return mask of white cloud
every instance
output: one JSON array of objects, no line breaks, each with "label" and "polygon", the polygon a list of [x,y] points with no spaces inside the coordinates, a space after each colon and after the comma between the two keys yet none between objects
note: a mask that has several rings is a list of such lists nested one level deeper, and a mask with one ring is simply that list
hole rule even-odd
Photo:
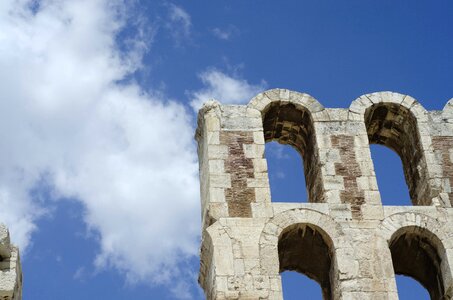
[{"label": "white cloud", "polygon": [[[128,43],[129,47],[126,53],[119,50],[116,37],[127,21],[128,6],[121,0],[40,1],[37,11],[31,11],[33,1],[3,0],[0,5],[0,136],[2,143],[0,151],[0,221],[9,224],[13,241],[25,250],[31,242],[36,220],[46,212],[45,204],[34,197],[31,191],[44,182],[50,186],[55,199],[66,197],[79,199],[86,207],[85,221],[90,228],[100,233],[100,250],[96,262],[97,267],[111,267],[125,274],[130,282],[144,281],[164,284],[181,280],[179,263],[198,254],[199,206],[197,168],[192,122],[189,115],[181,105],[145,92],[136,84],[123,82],[125,78],[140,67],[141,56],[148,46],[141,38]],[[179,18],[186,25],[183,13]]]},{"label": "white cloud", "polygon": [[191,18],[189,14],[181,7],[171,3],[169,6],[169,18],[170,22],[168,24],[169,29],[178,44],[182,39],[186,39],[190,37],[191,27],[192,27]]},{"label": "white cloud", "polygon": [[210,99],[215,99],[227,104],[243,104],[248,102],[254,96],[266,89],[267,84],[263,81],[258,84],[250,84],[244,79],[228,75],[216,69],[209,69],[209,70],[202,72],[199,76],[205,86],[201,89],[197,91],[187,92],[191,98],[191,105],[194,110],[198,110],[202,105],[205,102]]},{"label": "white cloud", "polygon": [[73,275],[73,279],[78,281],[85,282],[85,281],[88,276],[87,272],[85,268],[85,267],[82,266],[77,268]]},{"label": "white cloud", "polygon": [[239,31],[238,28],[232,25],[227,26],[229,27],[223,29],[218,27],[213,28],[211,31],[214,36],[222,40],[230,40],[234,35],[238,34]]}]

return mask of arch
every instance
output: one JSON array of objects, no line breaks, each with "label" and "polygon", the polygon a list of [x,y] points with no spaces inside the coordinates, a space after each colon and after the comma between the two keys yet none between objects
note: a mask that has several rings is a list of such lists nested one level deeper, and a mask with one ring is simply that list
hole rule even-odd
[{"label": "arch", "polygon": [[[345,238],[341,226],[328,215],[309,209],[298,208],[285,211],[276,215],[266,223],[260,237],[259,254],[262,273],[277,277],[283,270],[294,270],[304,274],[318,282],[322,288],[325,299],[337,298],[341,291],[335,289],[339,275],[351,278],[354,271],[350,264],[354,265],[353,258],[354,249]],[[343,257],[341,262],[337,260],[335,252],[348,252],[350,260]],[[303,252],[307,252],[307,256],[299,255]]]},{"label": "arch", "polygon": [[333,268],[332,260],[334,255],[332,242],[328,235],[321,229],[317,226],[309,223],[298,223],[289,226],[283,230],[279,237],[278,245],[279,265],[279,272],[288,271],[296,271],[305,275],[319,283],[321,287],[324,299],[332,299],[332,284],[331,280]]},{"label": "arch", "polygon": [[308,95],[281,89],[276,89],[267,91],[253,98],[249,104],[249,107],[259,110],[262,116],[264,137],[266,142],[274,141],[294,147],[301,154],[304,164],[304,171],[308,197],[309,202],[323,202],[323,190],[321,176],[321,169],[317,151],[314,123],[312,114],[325,109],[322,105],[312,97]]},{"label": "arch", "polygon": [[351,104],[350,110],[360,113],[364,120],[370,144],[381,144],[391,149],[397,153],[401,159],[407,185],[408,185],[410,197],[414,205],[430,205],[432,197],[429,182],[429,174],[424,151],[427,145],[423,145],[420,135],[419,128],[419,123],[427,121],[427,112],[416,100],[409,96],[396,93],[385,92],[364,95]]},{"label": "arch", "polygon": [[424,214],[412,212],[398,213],[385,218],[379,226],[380,233],[387,242],[391,253],[393,265],[395,273],[412,277],[421,283],[428,291],[432,299],[449,299],[447,295],[451,291],[452,277],[445,245],[451,244],[451,239],[447,238],[451,235],[451,230],[447,229],[447,224]]},{"label": "arch", "polygon": [[411,112],[416,118],[418,123],[424,122],[428,122],[428,114],[425,108],[414,98],[408,95],[387,91],[382,92],[377,92],[363,95],[351,102],[349,109],[350,113],[361,115],[362,117],[362,121],[366,110],[372,106],[376,104],[383,103],[391,103],[402,106],[411,111]]},{"label": "arch", "polygon": [[395,273],[412,277],[421,283],[428,291],[432,299],[442,299],[445,292],[444,283],[441,270],[441,262],[442,262],[437,244],[441,243],[434,234],[421,227],[413,226],[408,226],[399,229],[394,233],[389,243],[389,247],[391,252],[393,265]]},{"label": "arch", "polygon": [[320,102],[310,95],[305,93],[301,93],[293,91],[286,89],[272,89],[263,92],[259,94],[252,98],[247,106],[249,108],[255,109],[262,113],[272,102],[277,102],[281,101],[287,103],[291,103],[297,106],[301,106],[307,109],[311,113],[309,114],[314,114],[323,110],[324,110],[324,106]]}]

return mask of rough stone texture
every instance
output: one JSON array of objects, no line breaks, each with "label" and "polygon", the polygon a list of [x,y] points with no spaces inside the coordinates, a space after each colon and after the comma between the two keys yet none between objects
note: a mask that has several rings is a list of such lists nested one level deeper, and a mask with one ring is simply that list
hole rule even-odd
[{"label": "rough stone texture", "polygon": [[[200,173],[203,227],[199,281],[208,299],[283,299],[280,273],[286,270],[294,270],[305,274],[320,284],[325,299],[398,299],[394,273],[413,276],[427,288],[433,299],[453,299],[453,189],[453,99],[446,105],[443,111],[428,112],[412,97],[395,93],[385,92],[364,95],[353,101],[348,109],[326,108],[309,95],[282,89],[275,89],[258,94],[248,105],[221,105],[215,101],[207,102],[199,112],[197,133]],[[293,146],[303,156],[309,203],[272,203],[271,199],[264,148],[267,141],[275,141]],[[413,206],[382,206],[369,147],[370,143],[378,143],[390,148],[400,155]]]},{"label": "rough stone texture", "polygon": [[361,206],[364,202],[364,191],[358,187],[357,177],[359,179],[362,175],[361,171],[356,159],[355,152],[355,147],[354,137],[345,135],[333,135],[331,138],[331,144],[333,148],[338,150],[341,160],[341,162],[334,163],[336,175],[343,177],[344,187],[340,194],[341,203],[347,203],[351,204],[352,216],[356,218],[361,218]]},{"label": "rough stone texture", "polygon": [[10,244],[9,234],[7,229],[4,225],[0,224],[0,299],[5,300],[18,300],[22,299],[22,276],[19,253],[18,248]]},{"label": "rough stone texture", "polygon": [[229,216],[234,217],[251,217],[252,215],[250,203],[254,201],[255,197],[255,192],[253,187],[247,187],[247,179],[254,179],[253,164],[253,155],[246,155],[248,149],[253,148],[248,146],[253,146],[253,132],[230,131],[228,132],[222,131],[220,134],[220,142],[228,146],[228,157],[223,161],[225,173],[226,172],[230,174],[231,182],[231,187],[225,189],[225,197],[228,207]]},{"label": "rough stone texture", "polygon": [[453,157],[452,153],[453,147],[453,137],[449,136],[435,136],[431,138],[434,151],[440,161],[441,165],[442,173],[442,179],[444,183],[445,190],[448,195],[449,200],[451,205],[453,206],[453,192],[451,188],[453,185]]}]

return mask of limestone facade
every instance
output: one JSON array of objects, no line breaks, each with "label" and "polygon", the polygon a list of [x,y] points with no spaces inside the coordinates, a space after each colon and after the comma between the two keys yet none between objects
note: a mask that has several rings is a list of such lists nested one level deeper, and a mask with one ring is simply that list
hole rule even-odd
[{"label": "limestone facade", "polygon": [[[382,92],[364,95],[353,101],[348,109],[326,108],[309,95],[282,89],[274,89],[259,94],[246,105],[222,105],[215,101],[208,101],[199,112],[196,136],[199,156],[202,212],[203,223],[199,280],[207,299],[283,299],[280,272],[287,270],[298,271],[317,281],[321,286],[325,299],[398,299],[394,273],[413,277],[426,287],[433,299],[453,299],[453,99],[440,111],[427,111],[413,97],[390,92]],[[295,147],[303,158],[309,203],[273,203],[271,199],[266,160],[264,154],[265,142],[275,141]],[[398,153],[401,159],[413,206],[382,206],[369,147],[373,143],[385,145]]]},{"label": "limestone facade", "polygon": [[20,260],[18,248],[11,244],[8,229],[2,224],[0,224],[0,300],[22,300],[22,276]]}]

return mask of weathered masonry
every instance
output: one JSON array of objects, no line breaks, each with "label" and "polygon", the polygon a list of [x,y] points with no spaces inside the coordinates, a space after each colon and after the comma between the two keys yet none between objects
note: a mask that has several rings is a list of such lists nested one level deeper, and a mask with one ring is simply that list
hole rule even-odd
[{"label": "weathered masonry", "polygon": [[[309,95],[282,89],[274,89],[262,93],[253,98],[248,105],[222,105],[215,101],[208,101],[199,112],[197,133],[200,173],[203,224],[199,281],[208,299],[282,299],[280,271],[294,270],[305,274],[320,284],[325,299],[398,299],[394,274],[408,275],[418,280],[428,291],[433,299],[453,299],[453,99],[440,111],[426,111],[413,97],[389,92],[367,94],[352,102],[349,109],[324,108],[319,102]],[[303,158],[309,201],[305,203],[272,203],[264,152],[265,142],[275,141],[295,147]],[[413,206],[382,206],[369,148],[373,142],[393,149],[401,158]]]},{"label": "weathered masonry", "polygon": [[9,233],[7,229],[4,225],[0,224],[0,300],[22,300],[22,275],[19,254],[18,248],[14,246],[10,243]]}]

